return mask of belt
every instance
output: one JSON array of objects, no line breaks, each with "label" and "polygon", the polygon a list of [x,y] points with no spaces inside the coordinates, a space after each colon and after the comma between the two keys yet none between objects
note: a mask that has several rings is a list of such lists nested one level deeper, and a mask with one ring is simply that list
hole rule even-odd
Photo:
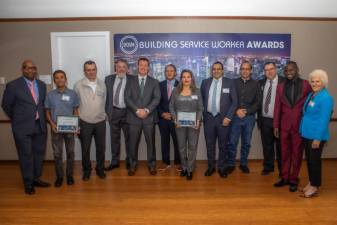
[{"label": "belt", "polygon": [[120,107],[113,106],[114,109],[119,110],[125,110],[127,108],[118,108]]}]

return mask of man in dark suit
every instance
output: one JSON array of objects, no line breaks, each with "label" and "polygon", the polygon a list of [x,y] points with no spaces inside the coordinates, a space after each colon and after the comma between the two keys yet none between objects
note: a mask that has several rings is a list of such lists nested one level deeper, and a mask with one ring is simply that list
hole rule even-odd
[{"label": "man in dark suit", "polygon": [[35,193],[35,187],[48,187],[50,184],[39,179],[42,174],[43,161],[45,156],[47,131],[46,126],[44,107],[44,102],[46,94],[46,85],[35,77],[37,77],[37,69],[35,64],[30,60],[25,60],[22,64],[22,72],[23,76],[8,83],[4,92],[2,103],[2,107],[4,111],[11,120],[12,130],[16,146],[25,188],[25,193],[31,195]]},{"label": "man in dark suit", "polygon": [[302,119],[303,106],[307,96],[311,90],[311,87],[307,81],[300,78],[297,63],[293,61],[289,61],[285,67],[284,72],[287,79],[282,83],[278,85],[276,93],[273,126],[274,124],[274,135],[281,139],[282,165],[282,176],[280,180],[273,185],[276,187],[281,187],[285,185],[290,185],[289,190],[291,192],[297,191],[298,181],[298,177],[300,170],[303,154],[303,149],[304,149],[301,136],[299,132],[301,117]]},{"label": "man in dark suit", "polygon": [[107,91],[107,96],[105,109],[109,119],[110,128],[111,144],[111,162],[109,166],[104,169],[107,170],[111,170],[119,167],[120,156],[121,142],[121,130],[123,130],[124,137],[125,143],[126,157],[126,161],[127,169],[129,164],[128,161],[129,160],[128,156],[129,140],[128,125],[126,121],[127,110],[124,99],[125,88],[129,79],[128,70],[128,65],[127,61],[123,59],[119,59],[116,63],[116,74],[110,75],[105,78],[105,83]]},{"label": "man in dark suit", "polygon": [[203,99],[204,109],[203,115],[204,119],[204,132],[207,148],[208,168],[205,173],[205,176],[210,176],[215,172],[216,162],[215,156],[216,154],[216,140],[218,139],[219,154],[217,167],[220,177],[227,177],[225,166],[226,155],[228,155],[227,148],[230,121],[231,121],[237,107],[238,101],[235,85],[233,81],[223,76],[224,71],[222,62],[214,62],[211,69],[212,77],[203,80],[201,86],[201,94]]},{"label": "man in dark suit", "polygon": [[125,97],[125,101],[127,108],[127,122],[129,125],[129,141],[130,146],[129,150],[130,166],[128,173],[129,176],[134,176],[138,160],[138,147],[142,131],[144,132],[144,134],[147,146],[147,162],[149,171],[151,175],[156,175],[156,161],[155,138],[155,125],[158,121],[157,107],[160,101],[160,93],[159,82],[155,79],[149,76],[148,75],[150,63],[147,58],[142,57],[138,59],[138,75],[130,79],[126,88]]},{"label": "man in dark suit", "polygon": [[165,66],[165,80],[160,83],[161,98],[158,107],[159,124],[158,122],[161,138],[162,160],[166,167],[162,169],[164,170],[170,168],[170,137],[171,135],[174,147],[174,163],[177,169],[180,170],[180,158],[176,135],[175,130],[175,125],[172,119],[171,115],[169,111],[169,101],[174,88],[180,83],[176,79],[176,68],[174,64],[170,64]]},{"label": "man in dark suit", "polygon": [[273,119],[276,94],[277,85],[285,80],[283,77],[277,75],[277,68],[275,62],[266,62],[264,65],[265,78],[259,81],[261,88],[261,107],[258,111],[258,120],[257,125],[260,130],[263,149],[263,155],[264,157],[262,175],[267,175],[274,171],[275,151],[276,146],[276,157],[278,166],[279,176],[281,175],[281,147],[279,138],[276,138],[273,133]]}]

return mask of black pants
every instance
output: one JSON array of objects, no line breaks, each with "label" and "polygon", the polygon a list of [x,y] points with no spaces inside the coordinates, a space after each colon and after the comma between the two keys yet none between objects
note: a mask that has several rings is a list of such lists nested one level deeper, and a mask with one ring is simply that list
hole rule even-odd
[{"label": "black pants", "polygon": [[306,159],[307,160],[307,164],[309,179],[311,185],[317,187],[321,186],[322,169],[321,162],[321,157],[323,148],[325,144],[325,141],[321,141],[318,149],[314,149],[312,148],[312,144],[313,140],[305,139],[303,139],[304,143]]},{"label": "black pants", "polygon": [[[228,152],[228,145],[227,145],[229,137],[229,126],[223,126],[223,121],[220,115],[215,116],[215,118],[212,114],[208,113],[204,116],[204,134],[206,143],[207,151],[208,164],[208,168],[211,169],[217,168],[222,171],[225,169],[225,163],[228,159],[227,160]],[[218,163],[216,166],[216,142],[218,139],[218,146],[219,150],[218,159]]]},{"label": "black pants", "polygon": [[46,132],[42,132],[39,120],[36,120],[35,127],[33,133],[29,134],[22,134],[17,132],[13,134],[17,150],[20,164],[21,171],[25,187],[32,185],[34,180],[38,178],[42,175],[43,161],[45,156],[46,146],[46,142],[47,134]]},{"label": "black pants", "polygon": [[137,165],[138,161],[138,149],[142,132],[143,130],[144,134],[147,147],[147,161],[148,167],[153,168],[156,166],[156,160],[155,139],[155,128],[154,124],[143,124],[139,125],[129,124],[129,133],[130,147],[129,151],[130,155],[129,154],[130,161],[129,159],[131,169],[135,169]]},{"label": "black pants", "polygon": [[127,113],[126,109],[123,109],[113,108],[113,115],[109,122],[110,127],[111,145],[111,165],[118,165],[120,160],[121,138],[121,130],[123,131],[125,143],[126,157],[126,162],[128,162],[129,158],[128,159],[129,153],[129,130],[128,125],[126,122],[126,113]]},{"label": "black pants", "polygon": [[163,161],[166,165],[170,165],[170,135],[172,138],[174,149],[174,164],[181,164],[180,157],[180,155],[178,147],[176,134],[175,129],[175,124],[171,121],[163,119],[160,119],[158,124],[160,132],[161,138],[162,162]]},{"label": "black pants", "polygon": [[94,124],[85,122],[86,121],[80,120],[80,139],[82,151],[82,164],[83,172],[86,173],[90,173],[91,169],[90,153],[92,137],[94,137],[96,150],[96,171],[101,172],[105,171],[104,170],[105,154],[105,143],[106,129],[106,125],[105,120]]},{"label": "black pants", "polygon": [[278,167],[279,174],[281,174],[282,168],[281,152],[281,148],[280,139],[279,139],[274,136],[273,127],[273,119],[269,118],[262,117],[261,120],[261,138],[262,142],[264,159],[263,164],[264,170],[270,171],[274,171],[275,151],[275,147],[276,149],[276,156]]}]

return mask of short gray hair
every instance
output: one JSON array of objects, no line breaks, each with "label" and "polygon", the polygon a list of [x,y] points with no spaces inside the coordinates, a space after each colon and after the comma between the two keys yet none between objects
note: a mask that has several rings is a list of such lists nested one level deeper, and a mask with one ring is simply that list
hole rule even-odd
[{"label": "short gray hair", "polygon": [[316,69],[312,71],[309,75],[309,83],[311,83],[311,79],[314,77],[319,77],[319,78],[322,82],[324,87],[327,87],[328,85],[328,76],[327,72],[321,69]]}]

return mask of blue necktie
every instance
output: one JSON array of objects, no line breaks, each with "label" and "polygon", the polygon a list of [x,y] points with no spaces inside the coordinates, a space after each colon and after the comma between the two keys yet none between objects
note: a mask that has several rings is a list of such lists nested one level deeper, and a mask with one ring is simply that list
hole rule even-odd
[{"label": "blue necktie", "polygon": [[214,80],[213,92],[212,97],[212,103],[211,105],[212,115],[215,116],[218,114],[216,105],[217,95],[217,89],[218,81],[220,80]]}]

